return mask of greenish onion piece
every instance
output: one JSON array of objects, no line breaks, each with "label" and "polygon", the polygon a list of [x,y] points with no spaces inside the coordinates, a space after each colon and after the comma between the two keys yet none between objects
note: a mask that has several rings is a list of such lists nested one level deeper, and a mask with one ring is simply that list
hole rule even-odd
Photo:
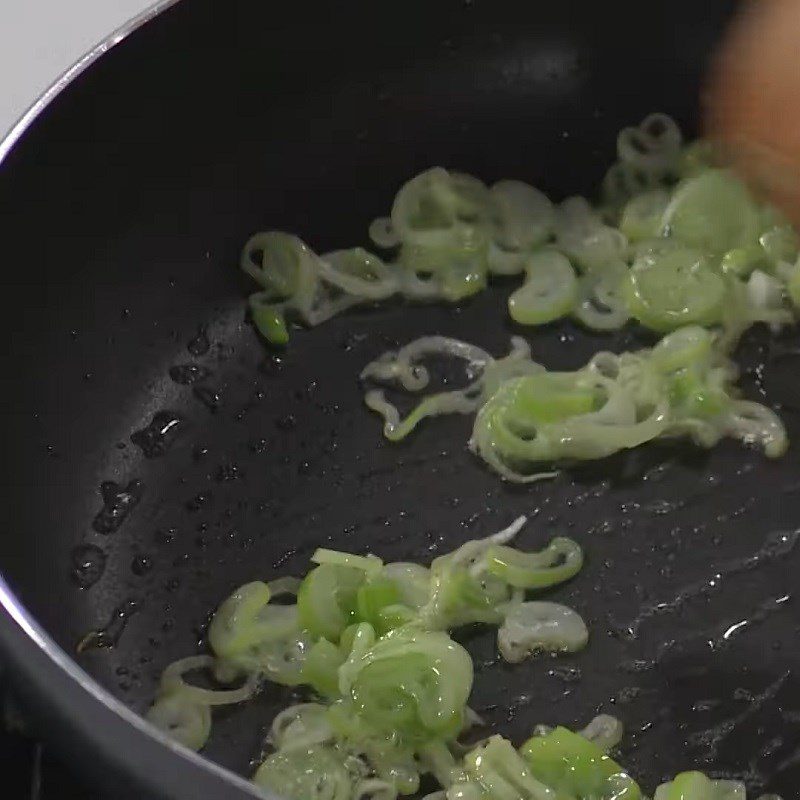
[{"label": "greenish onion piece", "polygon": [[486,287],[488,269],[486,232],[482,228],[468,241],[459,245],[445,245],[437,247],[404,246],[400,253],[399,268],[399,280],[402,291],[408,297],[422,301],[440,299],[449,302],[457,302],[482,290]]},{"label": "greenish onion piece", "polygon": [[359,375],[361,379],[372,379],[384,382],[397,382],[407,391],[419,391],[427,386],[430,377],[426,368],[418,362],[425,357],[440,355],[464,360],[468,371],[477,372],[494,360],[487,351],[463,341],[443,336],[429,336],[417,339],[396,351],[386,353],[366,366]]},{"label": "greenish onion piece", "polygon": [[375,781],[372,791],[384,792],[393,791],[393,796],[414,794],[419,790],[420,780],[420,768],[412,748],[402,743],[396,735],[392,734],[384,737],[374,736],[366,738],[356,746],[376,777],[368,780]]},{"label": "greenish onion piece", "polygon": [[775,266],[783,263],[796,261],[800,252],[800,238],[792,226],[784,223],[776,225],[763,232],[759,238],[759,243],[768,260]]},{"label": "greenish onion piece", "polygon": [[660,332],[667,332],[688,324],[712,325],[721,321],[726,298],[726,284],[723,278],[711,269],[703,255],[697,251],[688,248],[648,254],[637,259],[632,267],[626,290],[630,313],[647,327]]},{"label": "greenish onion piece", "polygon": [[297,608],[301,625],[315,637],[323,637],[333,642],[338,642],[342,633],[354,620],[357,592],[366,577],[363,568],[343,565],[339,563],[323,563],[308,573],[298,592]]},{"label": "greenish onion piece", "polygon": [[519,750],[534,776],[557,791],[559,797],[582,798],[589,800],[641,800],[641,792],[635,781],[597,745],[580,735],[561,727],[557,727],[547,735],[530,738]]},{"label": "greenish onion piece", "polygon": [[490,274],[495,275],[507,276],[516,275],[522,272],[527,254],[525,251],[506,249],[493,240],[489,245],[487,251],[486,258],[488,270]]},{"label": "greenish onion piece", "polygon": [[430,570],[422,565],[410,562],[393,562],[384,566],[382,575],[394,583],[398,590],[403,604],[413,609],[421,609],[429,599],[431,580]]},{"label": "greenish onion piece", "polygon": [[445,337],[423,337],[410,343],[396,352],[388,352],[366,366],[360,377],[387,383],[399,382],[407,391],[419,391],[428,385],[430,375],[426,368],[418,363],[422,357],[437,354],[465,359],[468,377],[473,380],[464,389],[440,393],[426,398],[402,421],[398,409],[387,399],[382,389],[370,389],[365,396],[365,404],[384,418],[384,436],[396,442],[409,434],[422,419],[431,416],[456,413],[467,414],[477,411],[484,399],[492,394],[507,378],[543,372],[543,367],[530,360],[530,347],[521,337],[512,337],[512,350],[504,359],[495,360],[485,351],[467,343]]},{"label": "greenish onion piece", "polygon": [[206,743],[210,735],[212,722],[210,707],[206,704],[194,701],[179,692],[159,696],[145,715],[147,721],[179,743],[192,750],[199,751]]},{"label": "greenish onion piece", "polygon": [[768,458],[776,458],[785,454],[789,443],[785,427],[778,416],[767,407],[753,401],[737,400],[732,403],[730,412],[723,422],[723,433],[742,440],[746,444],[760,447]]},{"label": "greenish onion piece", "polygon": [[678,159],[682,144],[682,135],[680,129],[671,117],[662,113],[654,113],[645,118],[639,126],[624,128],[617,137],[617,150],[619,161],[654,178],[660,179],[676,170]]},{"label": "greenish onion piece", "polygon": [[361,570],[369,577],[378,575],[384,567],[381,559],[371,554],[361,556],[325,548],[317,548],[310,560],[318,565],[327,564]]},{"label": "greenish onion piece", "polygon": [[215,654],[222,658],[232,658],[250,649],[262,641],[286,635],[294,631],[294,622],[285,618],[285,612],[269,605],[271,593],[267,584],[255,580],[238,588],[223,602],[215,613],[209,626],[208,635],[210,645]]},{"label": "greenish onion piece", "polygon": [[775,277],[755,268],[751,273],[746,285],[747,308],[745,312],[750,320],[771,323],[775,325],[789,324],[794,321],[794,317],[786,306],[784,284]]},{"label": "greenish onion piece", "polygon": [[468,542],[451,553],[436,558],[431,565],[431,581],[428,602],[419,610],[419,621],[427,627],[435,629],[450,628],[474,622],[493,624],[499,623],[503,618],[503,609],[511,597],[508,585],[501,580],[489,574],[486,556],[493,546],[506,544],[512,540],[526,523],[527,517],[520,516],[506,528],[486,538]]},{"label": "greenish onion piece", "polygon": [[763,252],[760,247],[753,245],[742,247],[738,247],[728,251],[722,257],[720,261],[720,268],[723,274],[739,278],[745,278],[757,268],[764,265],[765,261]]},{"label": "greenish onion piece", "polygon": [[573,313],[576,319],[590,329],[602,332],[617,330],[623,327],[630,317],[623,287],[624,283],[628,276],[628,267],[622,261],[610,261],[602,268],[582,276],[580,280],[577,303]]},{"label": "greenish onion piece", "polygon": [[294,685],[299,682],[303,659],[309,643],[300,626],[297,605],[269,605],[270,592],[267,585],[260,582],[252,582],[236,590],[220,607],[212,619],[209,629],[209,644],[218,658],[214,665],[214,673],[220,681],[231,681],[241,674],[262,674],[279,683]]},{"label": "greenish onion piece", "polygon": [[[545,373],[507,381],[483,406],[476,417],[470,447],[506,479],[515,482],[533,482],[548,474],[537,471],[539,465],[567,459],[592,459],[601,458],[623,449],[635,447],[661,434],[667,426],[667,403],[656,392],[648,393],[647,413],[640,413],[636,395],[613,377],[606,376],[598,370],[598,356],[586,368],[575,373]],[[616,369],[615,357],[608,355]]]},{"label": "greenish onion piece", "polygon": [[498,647],[503,658],[510,663],[519,663],[533,653],[542,651],[549,652],[574,652],[583,648],[588,641],[588,631],[582,619],[574,610],[560,604],[534,601],[511,605],[507,610],[504,622],[497,632]]},{"label": "greenish onion piece", "polygon": [[345,656],[337,645],[322,637],[316,640],[308,650],[302,668],[301,676],[302,682],[311,686],[316,692],[325,697],[336,697],[339,693],[339,669],[345,661]]},{"label": "greenish onion piece", "polygon": [[287,751],[299,749],[305,751],[314,746],[330,742],[334,737],[333,730],[328,719],[327,707],[316,703],[305,703],[291,706],[285,709],[275,717],[271,726],[268,741],[277,750]]},{"label": "greenish onion piece", "polygon": [[296,236],[278,231],[270,231],[256,234],[249,239],[243,249],[241,257],[241,268],[271,294],[272,299],[288,299],[298,291],[301,282],[307,275],[309,261],[313,258],[313,254],[305,244]]},{"label": "greenish onion piece", "polygon": [[745,246],[758,240],[758,216],[753,202],[745,186],[728,171],[710,169],[690,179],[678,187],[664,213],[662,223],[664,233],[679,240],[688,246],[706,252],[721,254],[733,248]]},{"label": "greenish onion piece", "polygon": [[319,263],[320,276],[331,284],[348,293],[368,300],[377,301],[384,300],[397,292],[400,285],[396,270],[389,267],[378,257],[360,247],[330,252],[321,256]]},{"label": "greenish onion piece", "polygon": [[160,685],[160,691],[166,695],[176,694],[186,698],[190,701],[210,706],[235,704],[250,699],[255,693],[257,685],[257,676],[251,675],[241,688],[230,690],[211,690],[189,685],[184,680],[184,674],[190,671],[209,668],[214,666],[216,660],[211,656],[203,655],[184,658],[174,662],[167,667],[162,674]]},{"label": "greenish onion piece", "polygon": [[746,800],[746,791],[744,785],[740,782],[724,780],[720,781],[710,779],[701,772],[694,771],[681,773],[670,782],[657,787],[653,800]]},{"label": "greenish onion piece", "polygon": [[607,226],[584,198],[572,197],[564,201],[558,209],[555,227],[557,247],[585,272],[601,268],[611,261],[617,261],[623,258],[628,248],[627,238],[618,230]]},{"label": "greenish onion piece", "polygon": [[653,190],[658,182],[654,176],[629,164],[617,162],[608,169],[603,179],[601,187],[601,193],[606,209],[607,215],[612,219],[616,219],[620,212],[629,201],[640,194]]},{"label": "greenish onion piece", "polygon": [[661,339],[652,350],[651,357],[652,363],[662,372],[669,373],[685,368],[691,365],[706,362],[711,357],[713,344],[712,334],[704,328],[696,325],[691,325],[679,329]]},{"label": "greenish onion piece", "polygon": [[623,209],[619,225],[620,231],[633,243],[658,237],[661,232],[663,214],[669,202],[670,194],[664,189],[655,189],[633,197]]},{"label": "greenish onion piece", "polygon": [[489,205],[488,190],[479,180],[466,175],[448,172],[439,166],[417,176],[403,186],[396,196],[391,213],[392,229],[404,244],[428,247],[437,247],[459,245],[469,242],[479,228],[485,228],[488,223]]},{"label": "greenish onion piece", "polygon": [[393,228],[390,217],[378,217],[370,224],[368,233],[371,240],[379,247],[385,249],[394,248],[400,244],[400,240]]},{"label": "greenish onion piece", "polygon": [[496,211],[494,240],[501,246],[509,250],[525,251],[542,244],[552,235],[556,213],[551,202],[542,192],[523,182],[514,180],[502,180],[491,186],[490,194]]},{"label": "greenish onion piece", "polygon": [[464,768],[469,778],[480,786],[484,795],[492,800],[558,800],[558,795],[554,790],[534,777],[525,761],[508,741],[499,736],[492,736],[487,742],[466,755],[464,761]]},{"label": "greenish onion piece", "polygon": [[509,297],[508,306],[510,315],[515,322],[526,325],[538,325],[553,321],[566,315],[575,304],[578,292],[578,282],[569,260],[555,250],[544,250],[527,257],[524,266],[526,276],[523,286],[518,289]]},{"label": "greenish onion piece", "polygon": [[258,769],[253,779],[257,786],[284,797],[301,800],[351,800],[353,788],[352,781],[341,761],[340,755],[333,749],[323,746],[315,746],[304,750],[279,751],[267,757]]},{"label": "greenish onion piece", "polygon": [[347,688],[358,713],[379,730],[398,733],[410,740],[424,740],[434,736],[446,738],[457,735],[463,724],[464,708],[472,686],[472,661],[466,651],[443,633],[400,629],[391,632],[379,640],[353,664],[353,668],[342,681],[343,694]]},{"label": "greenish onion piece", "polygon": [[[439,336],[419,338],[395,352],[389,352],[367,365],[361,373],[361,379],[371,379],[383,382],[399,382],[407,391],[419,391],[428,385],[429,374],[426,368],[418,363],[422,358],[433,355],[441,355],[463,359],[466,363],[468,374],[472,376],[480,375],[488,365],[495,362],[486,351],[458,340]],[[462,390],[439,393],[424,399],[406,418],[401,420],[398,408],[388,401],[382,389],[372,389],[365,394],[365,404],[384,418],[384,434],[389,440],[397,441],[405,437],[426,417],[454,413],[468,414],[476,411],[480,403],[480,378]]]},{"label": "greenish onion piece", "polygon": [[600,714],[593,718],[584,729],[578,732],[582,737],[590,741],[604,752],[608,752],[619,745],[623,737],[624,729],[622,723],[615,717],[605,714]]},{"label": "greenish onion piece", "polygon": [[461,392],[447,392],[436,394],[426,398],[413,409],[406,417],[401,419],[398,409],[386,399],[385,393],[381,390],[371,390],[364,396],[367,407],[381,415],[384,420],[383,432],[385,437],[391,441],[400,441],[413,431],[424,418],[453,414],[469,414],[475,412],[479,405],[478,400],[467,397]]},{"label": "greenish onion piece", "polygon": [[282,346],[287,344],[290,338],[287,325],[284,304],[275,304],[272,300],[272,295],[268,292],[259,292],[251,295],[248,300],[253,322],[261,335],[272,344]]},{"label": "greenish onion piece", "polygon": [[363,660],[377,640],[376,632],[369,623],[355,623],[347,629],[342,637],[342,648],[348,652],[348,656],[338,671],[339,689],[341,696],[348,697],[351,693],[352,686],[356,676],[364,665]]},{"label": "greenish onion piece", "polygon": [[532,553],[526,553],[507,546],[495,545],[490,548],[487,554],[488,568],[490,572],[511,586],[528,590],[546,588],[564,582],[578,573],[583,565],[583,553],[581,547],[573,540],[566,537],[555,537],[543,551]]},{"label": "greenish onion piece", "polygon": [[441,786],[447,789],[456,783],[467,779],[461,763],[457,761],[448,743],[440,739],[433,739],[418,746],[417,756],[423,768],[434,776]]}]

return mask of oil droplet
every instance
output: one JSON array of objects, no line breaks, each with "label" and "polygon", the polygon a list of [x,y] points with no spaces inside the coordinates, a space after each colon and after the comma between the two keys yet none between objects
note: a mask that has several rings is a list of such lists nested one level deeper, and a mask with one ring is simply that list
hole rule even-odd
[{"label": "oil droplet", "polygon": [[210,350],[210,342],[204,327],[200,327],[197,334],[187,345],[187,349],[192,355],[197,356],[205,355]]},{"label": "oil droplet", "polygon": [[201,510],[212,498],[212,493],[209,491],[199,493],[193,498],[185,503],[186,509],[191,512],[195,512]]},{"label": "oil droplet", "polygon": [[582,678],[582,671],[577,667],[562,666],[553,668],[548,671],[548,675],[566,683],[572,683],[579,682]]},{"label": "oil droplet", "polygon": [[103,628],[89,632],[81,639],[76,648],[77,653],[96,648],[112,648],[117,644],[130,618],[139,609],[136,600],[127,600],[114,610],[109,621]]},{"label": "oil droplet", "polygon": [[171,379],[178,384],[190,386],[207,378],[212,374],[210,370],[199,365],[189,363],[171,366],[169,370],[169,374]]},{"label": "oil droplet", "polygon": [[93,521],[92,526],[97,532],[104,534],[110,534],[118,529],[132,510],[140,502],[144,489],[144,485],[139,479],[133,479],[124,488],[112,480],[101,483],[100,491],[104,505]]},{"label": "oil droplet", "polygon": [[75,547],[71,554],[72,568],[71,577],[80,589],[87,589],[95,584],[101,577],[105,569],[107,557],[105,553],[101,548],[91,544],[86,544]]},{"label": "oil droplet", "polygon": [[222,406],[222,398],[218,391],[210,387],[204,386],[194,386],[193,393],[197,399],[201,401],[210,411],[215,412]]},{"label": "oil droplet", "polygon": [[169,411],[161,411],[154,415],[151,422],[144,428],[133,433],[130,438],[132,443],[140,447],[146,458],[152,458],[164,455],[173,443],[184,425],[184,419],[177,414]]},{"label": "oil droplet", "polygon": [[283,358],[277,355],[272,355],[260,363],[259,369],[262,374],[272,377],[277,375],[284,371],[285,363]]},{"label": "oil droplet", "polygon": [[131,563],[131,571],[138,576],[142,576],[150,572],[153,567],[153,559],[148,555],[142,554],[135,556]]}]

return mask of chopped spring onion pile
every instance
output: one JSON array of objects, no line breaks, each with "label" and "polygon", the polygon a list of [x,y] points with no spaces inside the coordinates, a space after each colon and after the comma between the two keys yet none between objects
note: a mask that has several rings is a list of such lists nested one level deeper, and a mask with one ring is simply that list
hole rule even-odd
[{"label": "chopped spring onion pile", "polygon": [[[255,581],[239,588],[220,605],[209,626],[208,639],[213,654],[194,656],[173,663],[163,673],[159,693],[146,717],[187,748],[202,749],[211,733],[212,707],[242,702],[254,696],[264,680],[290,686],[306,685],[312,694],[310,701],[290,706],[275,717],[266,744],[267,753],[252,778],[256,786],[291,800],[390,800],[418,793],[425,775],[442,787],[425,797],[432,800],[644,800],[637,782],[608,754],[622,739],[622,724],[615,718],[600,714],[578,733],[559,727],[536,726],[532,737],[518,749],[499,734],[465,743],[471,728],[484,723],[468,705],[474,666],[468,653],[446,631],[472,622],[498,626],[498,650],[507,661],[516,663],[535,652],[573,652],[586,646],[589,632],[578,613],[553,602],[526,600],[526,592],[552,587],[575,576],[584,563],[581,547],[569,538],[557,537],[539,552],[524,552],[509,545],[527,520],[522,516],[504,530],[485,539],[470,541],[426,567],[412,562],[383,563],[379,558],[318,549],[311,560],[317,565],[301,580],[285,577],[269,583]],[[746,800],[743,783],[711,780],[691,771],[656,789],[655,800]],[[206,689],[185,681],[187,673],[201,670],[228,689]],[[296,596],[296,603],[287,605],[271,602],[280,595]]]},{"label": "chopped spring onion pile", "polygon": [[399,190],[389,216],[372,222],[369,237],[389,255],[383,258],[359,247],[318,255],[297,237],[281,232],[258,233],[245,244],[240,265],[262,288],[249,299],[253,321],[268,341],[285,345],[289,338],[288,322],[298,321],[312,327],[352,307],[402,296],[411,301],[458,302],[484,289],[491,275],[522,276],[522,284],[508,297],[509,316],[521,325],[539,325],[570,316],[591,330],[616,330],[632,319],[661,334],[689,324],[719,328],[729,349],[754,322],[767,322],[775,328],[794,322],[800,302],[800,241],[792,228],[775,210],[756,201],[738,179],[715,163],[710,148],[703,141],[686,146],[675,122],[664,114],[651,114],[637,127],[626,128],[618,135],[617,159],[602,184],[602,203],[595,208],[584,198],[572,197],[555,206],[541,191],[520,181],[502,180],[488,187],[475,177],[435,167],[415,177]]},{"label": "chopped spring onion pile", "polygon": [[[525,599],[526,592],[552,587],[575,576],[584,564],[581,548],[573,540],[558,536],[540,552],[524,552],[509,545],[526,522],[522,516],[500,533],[467,543],[426,567],[410,562],[383,563],[379,558],[319,549],[311,559],[316,565],[302,581],[292,578],[244,584],[221,604],[209,625],[208,638],[213,655],[192,656],[173,663],[163,673],[159,692],[146,718],[177,741],[199,751],[211,735],[211,707],[243,702],[254,696],[264,680],[289,686],[306,685],[312,693],[311,701],[290,706],[275,717],[266,744],[266,753],[253,778],[254,785],[290,800],[389,800],[418,793],[425,775],[442,787],[425,797],[432,800],[643,800],[638,783],[608,754],[622,739],[622,723],[606,715],[597,716],[580,732],[540,725],[519,749],[498,734],[466,744],[471,728],[484,723],[468,705],[474,668],[468,652],[448,635],[447,630],[474,622],[498,626],[498,648],[505,659],[515,664],[534,652],[571,652],[585,647],[589,635],[579,614],[564,605]],[[735,781],[715,781],[698,772],[686,772],[657,788],[654,800],[745,800],[745,786]],[[186,673],[203,670],[218,683],[236,688],[205,689],[185,681]],[[296,596],[296,603],[287,605],[270,602],[281,595]]]},{"label": "chopped spring onion pile", "polygon": [[[456,740],[477,718],[467,705],[472,685],[473,663],[465,649],[448,636],[449,629],[477,622],[497,626],[498,649],[509,662],[518,662],[534,652],[573,652],[586,646],[589,632],[578,613],[562,605],[525,599],[528,592],[550,588],[575,576],[583,564],[582,549],[572,540],[558,536],[539,552],[522,552],[509,544],[526,522],[522,516],[508,528],[485,539],[467,542],[452,553],[436,558],[429,567],[403,562],[384,564],[379,558],[319,549],[311,559],[316,565],[302,581],[284,578],[270,583],[255,581],[242,586],[221,604],[209,625],[208,638],[213,655],[193,656],[171,664],[163,673],[157,698],[147,715],[150,721],[189,748],[201,749],[211,733],[211,707],[242,702],[253,696],[264,679],[287,686],[307,685],[318,701],[292,707],[278,716],[273,725],[271,743],[275,751],[259,768],[254,781],[298,800],[314,797],[359,797],[369,793],[389,797],[415,792],[423,772],[434,772],[445,787],[444,768],[456,770]],[[225,689],[201,688],[186,681],[187,672],[203,670]],[[280,595],[297,595],[295,604],[271,602]],[[324,788],[315,788],[319,775],[327,776]],[[320,773],[312,780],[309,770]]]},{"label": "chopped spring onion pile", "polygon": [[393,442],[406,437],[424,417],[455,413],[476,415],[469,447],[493,469],[509,481],[528,482],[551,476],[553,463],[601,458],[658,438],[688,437],[701,447],[711,447],[727,435],[762,448],[768,457],[781,456],[789,445],[785,429],[777,415],[764,405],[736,397],[737,367],[719,344],[719,337],[700,325],[689,325],[667,335],[653,348],[618,355],[599,351],[583,368],[572,372],[552,372],[532,361],[528,344],[514,336],[510,355],[497,360],[475,346],[442,337],[423,337],[394,352],[388,352],[362,370],[362,378],[374,383],[391,385],[413,394],[426,388],[431,378],[421,359],[434,355],[464,359],[471,381],[465,388],[427,395],[404,419],[380,387],[366,392],[365,403],[384,418],[384,435]]}]

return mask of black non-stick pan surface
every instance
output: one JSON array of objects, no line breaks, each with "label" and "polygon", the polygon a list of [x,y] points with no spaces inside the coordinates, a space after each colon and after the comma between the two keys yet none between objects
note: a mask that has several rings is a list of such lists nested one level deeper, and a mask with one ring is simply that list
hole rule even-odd
[{"label": "black non-stick pan surface", "polygon": [[[672,113],[694,134],[702,69],[734,5],[726,2],[529,2],[281,3],[184,1],[137,32],[61,93],[0,167],[5,497],[0,554],[3,573],[28,609],[80,665],[133,709],[144,711],[165,664],[203,648],[204,627],[218,602],[242,582],[304,572],[316,545],[422,562],[529,514],[520,544],[534,549],[560,533],[576,538],[588,554],[584,571],[550,596],[577,608],[591,628],[590,645],[576,656],[534,659],[513,667],[498,661],[492,632],[476,628],[458,633],[476,659],[474,706],[494,729],[519,741],[539,722],[580,726],[601,710],[622,718],[627,730],[621,759],[647,788],[680,769],[699,768],[795,799],[800,778],[800,615],[797,607],[800,513],[800,387],[795,332],[775,344],[765,330],[751,332],[740,350],[746,394],[778,405],[794,446],[777,462],[729,441],[706,453],[678,444],[648,446],[526,488],[505,485],[466,450],[468,418],[434,420],[399,445],[383,441],[378,420],[363,406],[357,374],[375,355],[420,335],[437,333],[468,339],[501,356],[513,332],[526,335],[537,359],[551,368],[574,368],[599,348],[630,349],[650,341],[634,329],[609,337],[589,336],[571,324],[514,331],[504,312],[507,284],[456,307],[390,305],[344,315],[315,330],[296,330],[286,351],[270,351],[244,318],[247,283],[236,268],[241,245],[255,229],[289,229],[320,251],[365,242],[368,222],[386,211],[399,184],[430,164],[462,169],[489,181],[507,177],[526,179],[555,197],[592,192],[613,156],[616,131],[656,109]],[[251,705],[217,711],[207,756],[248,775],[274,712],[294,699],[289,691],[269,686]],[[102,633],[79,655],[75,646],[92,629]]]}]

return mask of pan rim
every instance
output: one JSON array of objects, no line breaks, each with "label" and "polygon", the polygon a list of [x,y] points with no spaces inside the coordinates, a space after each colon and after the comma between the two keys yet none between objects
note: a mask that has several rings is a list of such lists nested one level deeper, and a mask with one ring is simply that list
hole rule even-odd
[{"label": "pan rim", "polygon": [[[0,608],[14,628],[23,634],[27,647],[45,656],[48,662],[89,695],[91,699],[131,728],[132,732],[164,746],[168,758],[184,760],[197,774],[197,770],[226,782],[238,797],[264,797],[264,793],[257,793],[249,782],[232,772],[186,748],[152,726],[121,702],[77,664],[42,627],[11,588],[0,571]],[[96,44],[65,70],[39,95],[0,139],[0,168],[17,144],[54,100],[91,66],[137,30],[177,4],[181,0],[158,0],[125,22]],[[196,786],[187,786],[187,797],[195,797]],[[144,770],[150,765],[141,764]]]}]

